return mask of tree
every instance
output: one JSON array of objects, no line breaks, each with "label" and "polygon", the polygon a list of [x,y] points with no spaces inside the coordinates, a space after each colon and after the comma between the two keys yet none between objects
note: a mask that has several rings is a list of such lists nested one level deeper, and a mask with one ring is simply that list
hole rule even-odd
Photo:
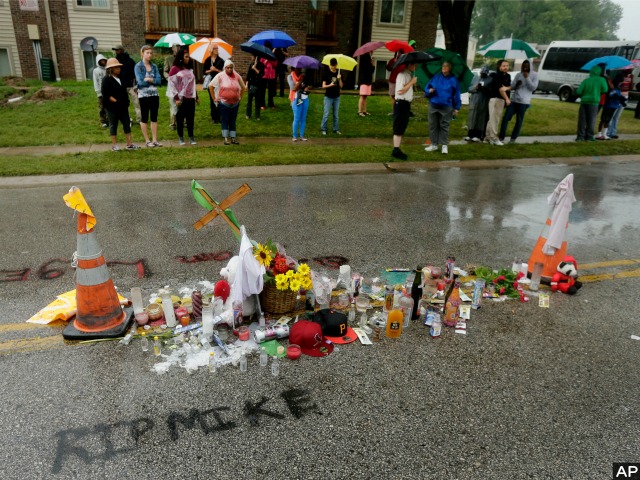
[{"label": "tree", "polygon": [[577,40],[582,39],[605,40],[614,40],[622,14],[622,8],[611,0],[534,0],[517,2],[493,0],[478,0],[474,13],[471,31],[478,39],[481,45],[497,39],[511,36],[533,43],[549,43],[554,40]]},{"label": "tree", "polygon": [[445,38],[445,45],[447,50],[453,51],[459,53],[464,59],[467,56],[468,42],[475,3],[475,0],[437,0],[440,17],[440,21]]}]

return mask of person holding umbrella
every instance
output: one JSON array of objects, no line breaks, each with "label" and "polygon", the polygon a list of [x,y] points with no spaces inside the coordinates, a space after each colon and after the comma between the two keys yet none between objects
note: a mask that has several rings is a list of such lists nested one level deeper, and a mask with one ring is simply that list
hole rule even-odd
[{"label": "person holding umbrella", "polygon": [[359,92],[358,115],[361,117],[372,115],[367,112],[367,100],[371,93],[371,87],[373,79],[373,74],[375,70],[375,64],[373,58],[369,52],[361,56],[360,70],[359,73]]},{"label": "person holding umbrella", "polygon": [[538,76],[536,72],[532,72],[529,60],[526,60],[522,63],[521,70],[515,77],[511,85],[512,96],[511,101],[502,120],[499,136],[499,140],[503,142],[506,135],[508,124],[515,113],[516,116],[516,122],[510,137],[510,143],[514,143],[519,135],[523,122],[525,113],[530,106],[532,96],[538,85]]},{"label": "person holding umbrella", "polygon": [[[236,137],[236,123],[239,105],[245,90],[245,84],[241,77],[234,69],[234,63],[229,59],[224,62],[224,72],[216,76],[209,86],[209,91],[216,102],[220,111],[222,134],[224,138],[224,145],[239,144]],[[229,143],[229,137],[232,139]]]},{"label": "person holding umbrella", "polygon": [[264,66],[257,55],[253,55],[252,61],[248,68],[247,77],[248,99],[246,109],[246,118],[251,119],[252,104],[255,103],[255,119],[260,121],[260,116],[261,106],[258,94],[263,75],[264,75]]},{"label": "person holding umbrella", "polygon": [[[212,43],[209,48],[210,50],[210,56],[203,62],[203,73],[211,76],[212,79],[224,70],[224,60],[219,55],[219,47],[216,43]],[[210,95],[210,114],[213,125],[220,122],[220,113],[212,97]]]},{"label": "person holding umbrella", "polygon": [[429,101],[428,114],[431,145],[424,149],[429,152],[437,151],[440,145],[442,146],[442,154],[448,154],[449,126],[453,115],[457,115],[461,106],[460,89],[457,78],[451,73],[452,67],[451,63],[447,61],[442,63],[441,72],[433,76],[425,88],[425,93]]},{"label": "person holding umbrella", "polygon": [[405,161],[408,157],[400,148],[402,138],[407,128],[410,116],[410,105],[413,99],[413,88],[417,81],[417,77],[413,76],[417,65],[416,63],[410,63],[396,76],[395,89],[395,100],[393,112],[393,144],[392,157]]},{"label": "person holding umbrella", "polygon": [[336,58],[331,58],[329,69],[325,71],[322,82],[322,88],[325,89],[324,108],[321,126],[322,136],[327,134],[329,112],[332,108],[333,114],[333,130],[336,135],[341,135],[339,128],[339,117],[340,91],[343,86],[341,75],[337,68],[338,62]]},{"label": "person holding umbrella", "polygon": [[609,89],[607,81],[602,75],[602,67],[596,65],[591,68],[589,77],[582,81],[577,90],[577,95],[580,99],[579,116],[578,121],[576,141],[595,141],[594,133],[599,104],[601,95],[606,94]]}]

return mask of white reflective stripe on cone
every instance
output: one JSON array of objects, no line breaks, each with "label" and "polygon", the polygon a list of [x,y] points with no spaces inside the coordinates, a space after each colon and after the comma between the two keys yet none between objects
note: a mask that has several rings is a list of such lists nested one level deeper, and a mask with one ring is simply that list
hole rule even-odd
[{"label": "white reflective stripe on cone", "polygon": [[93,286],[100,285],[106,282],[110,279],[108,268],[106,264],[104,264],[94,268],[86,269],[76,268],[76,283],[80,285],[87,286]]}]

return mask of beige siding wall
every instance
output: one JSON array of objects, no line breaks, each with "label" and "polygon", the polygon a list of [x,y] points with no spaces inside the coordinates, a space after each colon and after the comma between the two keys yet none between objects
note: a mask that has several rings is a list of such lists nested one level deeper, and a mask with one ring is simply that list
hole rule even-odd
[{"label": "beige siding wall", "polygon": [[[405,16],[403,25],[379,23],[380,17],[381,0],[375,0],[374,3],[372,23],[372,30],[371,41],[382,41],[384,42],[396,39],[408,41],[411,21],[412,0],[406,0],[405,5]],[[393,53],[383,48],[374,51],[375,60],[389,60],[393,55]]]},{"label": "beige siding wall", "polygon": [[12,73],[17,76],[22,76],[22,71],[20,63],[12,17],[9,5],[9,0],[0,0],[0,48],[7,49],[10,64],[12,69]]},{"label": "beige siding wall", "polygon": [[75,0],[67,0],[69,20],[74,56],[74,62],[77,80],[85,80],[85,70],[83,56],[80,46],[80,41],[87,36],[95,37],[98,41],[98,49],[101,51],[110,51],[113,47],[122,42],[120,25],[118,4],[117,0],[108,0],[108,8],[81,7],[77,7]]}]

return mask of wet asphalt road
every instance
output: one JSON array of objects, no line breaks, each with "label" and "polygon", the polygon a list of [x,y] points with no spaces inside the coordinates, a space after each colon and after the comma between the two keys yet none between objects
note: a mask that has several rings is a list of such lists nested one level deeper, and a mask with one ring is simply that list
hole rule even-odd
[{"label": "wet asphalt road", "polygon": [[[536,301],[489,303],[473,314],[465,337],[449,331],[434,341],[423,326],[415,323],[397,340],[386,339],[371,346],[345,345],[328,357],[282,361],[280,377],[274,378],[251,355],[247,374],[229,365],[212,376],[202,369],[193,375],[175,366],[162,376],[151,371],[155,357],[142,353],[136,340],[128,348],[109,341],[88,346],[61,342],[58,327],[29,328],[24,321],[62,292],[75,288],[68,261],[76,247],[75,218],[61,198],[71,185],[0,190],[2,305],[0,364],[2,368],[0,451],[4,478],[263,478],[612,479],[612,461],[640,462],[638,343],[630,335],[640,335],[638,290],[640,163],[598,164],[488,169],[450,169],[369,175],[313,176],[202,181],[203,185],[219,201],[245,181],[254,189],[232,208],[255,241],[281,240],[291,256],[310,259],[311,266],[337,277],[332,262],[347,261],[356,272],[375,277],[383,267],[412,267],[419,263],[443,264],[447,255],[456,255],[459,264],[509,267],[515,257],[528,257],[547,216],[546,197],[567,173],[574,172],[576,203],[570,217],[569,252],[577,258],[581,275],[592,278],[575,297],[552,294],[550,309],[540,308]],[[97,219],[97,238],[112,266],[110,273],[121,293],[139,285],[146,296],[163,285],[192,286],[201,279],[217,280],[226,252],[236,252],[237,242],[220,219],[198,232],[190,226],[205,212],[192,198],[188,182],[96,184],[79,184]]]}]

